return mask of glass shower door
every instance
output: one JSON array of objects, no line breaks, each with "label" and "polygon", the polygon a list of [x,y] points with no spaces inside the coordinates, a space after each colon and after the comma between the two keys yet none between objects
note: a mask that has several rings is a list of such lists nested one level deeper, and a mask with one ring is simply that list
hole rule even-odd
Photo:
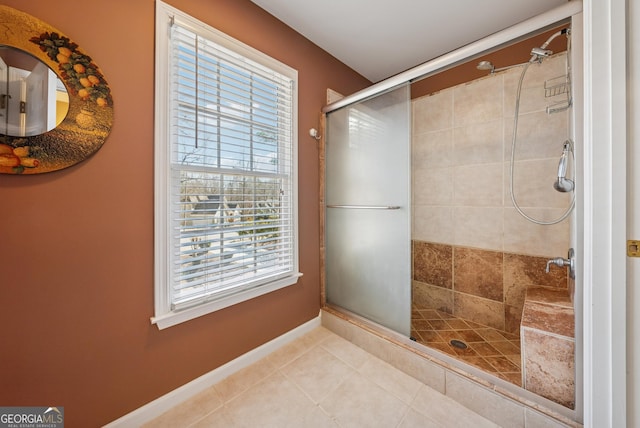
[{"label": "glass shower door", "polygon": [[410,336],[411,304],[410,223],[411,217],[409,194],[410,186],[410,96],[408,84],[392,91],[329,113],[327,117],[326,161],[326,293],[328,303],[339,306],[405,335]]}]

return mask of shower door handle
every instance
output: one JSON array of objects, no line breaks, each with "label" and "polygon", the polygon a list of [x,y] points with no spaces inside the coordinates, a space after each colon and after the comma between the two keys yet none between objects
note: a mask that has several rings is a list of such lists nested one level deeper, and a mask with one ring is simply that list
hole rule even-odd
[{"label": "shower door handle", "polygon": [[395,206],[373,205],[326,205],[326,208],[352,209],[357,209],[380,210],[397,210],[401,208],[400,206]]}]

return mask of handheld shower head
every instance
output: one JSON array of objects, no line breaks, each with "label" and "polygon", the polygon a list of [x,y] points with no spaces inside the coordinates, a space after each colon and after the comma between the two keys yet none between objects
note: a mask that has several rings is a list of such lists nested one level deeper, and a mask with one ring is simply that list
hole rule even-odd
[{"label": "handheld shower head", "polygon": [[554,189],[558,191],[563,193],[567,193],[573,191],[575,186],[573,181],[564,177],[558,177],[557,181],[553,184]]},{"label": "handheld shower head", "polygon": [[554,189],[560,192],[564,192],[564,193],[573,191],[575,186],[574,182],[570,179],[566,178],[567,165],[569,152],[572,151],[571,143],[568,139],[564,144],[562,154],[559,162],[557,175],[557,179],[553,185]]}]

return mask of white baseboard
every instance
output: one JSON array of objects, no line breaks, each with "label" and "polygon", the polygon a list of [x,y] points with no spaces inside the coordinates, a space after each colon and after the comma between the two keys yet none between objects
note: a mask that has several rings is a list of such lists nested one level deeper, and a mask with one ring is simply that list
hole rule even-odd
[{"label": "white baseboard", "polygon": [[187,400],[231,375],[256,362],[274,351],[300,337],[321,325],[320,315],[317,317],[270,341],[203,375],[141,407],[107,424],[104,428],[123,428],[138,427],[152,420],[173,407]]}]

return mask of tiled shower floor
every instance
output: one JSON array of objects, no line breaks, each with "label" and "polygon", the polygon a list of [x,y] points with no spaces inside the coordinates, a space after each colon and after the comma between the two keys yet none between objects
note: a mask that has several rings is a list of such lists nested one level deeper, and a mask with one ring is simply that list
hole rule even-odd
[{"label": "tiled shower floor", "polygon": [[[520,341],[518,335],[505,332],[466,320],[462,319],[441,311],[423,308],[414,305],[412,309],[412,335],[418,343],[443,352],[449,355],[497,376],[518,386],[522,386],[521,371]],[[455,339],[463,342],[467,345],[467,349],[461,349],[451,345],[450,342]]]}]

